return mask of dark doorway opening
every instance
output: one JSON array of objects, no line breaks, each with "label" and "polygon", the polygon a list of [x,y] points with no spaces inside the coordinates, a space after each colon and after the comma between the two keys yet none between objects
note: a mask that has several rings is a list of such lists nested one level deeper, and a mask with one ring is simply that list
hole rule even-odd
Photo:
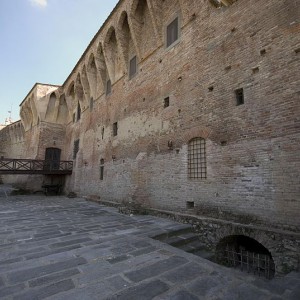
[{"label": "dark doorway opening", "polygon": [[45,156],[45,160],[44,169],[49,170],[59,170],[60,166],[60,163],[61,149],[57,148],[46,148]]}]

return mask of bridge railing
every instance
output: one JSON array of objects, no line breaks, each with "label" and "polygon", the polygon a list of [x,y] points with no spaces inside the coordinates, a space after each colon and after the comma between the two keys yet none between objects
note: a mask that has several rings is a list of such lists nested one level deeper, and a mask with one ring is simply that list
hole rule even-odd
[{"label": "bridge railing", "polygon": [[73,169],[73,161],[62,161],[44,160],[22,159],[14,159],[0,157],[0,174],[71,174]]}]

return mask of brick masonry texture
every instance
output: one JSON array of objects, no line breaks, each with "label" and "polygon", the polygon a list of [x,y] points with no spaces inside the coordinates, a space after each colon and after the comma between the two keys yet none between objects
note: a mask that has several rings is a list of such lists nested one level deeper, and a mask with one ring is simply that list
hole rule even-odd
[{"label": "brick masonry texture", "polygon": [[[65,177],[65,193],[72,191],[82,196],[96,196],[104,200],[120,202],[137,202],[144,206],[176,211],[185,211],[187,201],[194,202],[194,214],[256,224],[266,224],[270,227],[299,232],[300,222],[300,164],[299,45],[299,15],[296,1],[248,0],[228,1],[233,5],[216,7],[209,0],[122,0],[116,7],[94,38],[62,86],[36,84],[21,104],[21,120],[1,130],[1,155],[28,158],[43,158],[47,147],[56,147],[62,150],[61,159],[72,160],[74,141],[79,139],[79,150],[74,161],[73,175]],[[195,137],[205,138],[206,145],[207,179],[188,179],[188,142]],[[2,181],[22,184],[37,190],[46,178],[25,176],[2,176]],[[166,48],[166,28],[177,16],[179,21],[179,40],[170,47]],[[129,79],[129,59],[137,57],[137,73]],[[242,88],[244,93],[244,104],[236,105],[235,91]],[[100,180],[100,159],[104,160],[104,179]],[[112,91],[107,95],[106,86],[109,79],[112,85]],[[117,122],[118,128],[117,136],[113,136],[113,125]],[[164,100],[168,96],[170,105],[164,108]],[[167,146],[171,140],[172,147]]]}]

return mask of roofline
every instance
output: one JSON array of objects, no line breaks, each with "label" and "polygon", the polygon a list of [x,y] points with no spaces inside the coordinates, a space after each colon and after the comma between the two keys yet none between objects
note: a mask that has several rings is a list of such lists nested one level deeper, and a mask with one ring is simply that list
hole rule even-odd
[{"label": "roofline", "polygon": [[115,12],[119,7],[124,0],[119,0],[115,7],[114,8],[101,26],[100,28],[94,36],[89,44],[77,62],[75,66],[70,73],[62,85],[63,88],[67,82],[81,62],[84,57],[87,53],[98,36],[108,22],[108,21]]},{"label": "roofline", "polygon": [[28,93],[23,100],[19,105],[20,106],[22,105],[29,95],[34,89],[37,85],[51,86],[56,87],[61,87],[61,85],[48,84],[42,83],[37,82],[37,83],[34,84],[34,85]]}]

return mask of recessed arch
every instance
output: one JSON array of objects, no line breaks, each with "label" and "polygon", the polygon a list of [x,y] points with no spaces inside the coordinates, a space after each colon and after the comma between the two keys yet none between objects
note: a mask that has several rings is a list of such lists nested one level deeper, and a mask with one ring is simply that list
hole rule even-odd
[{"label": "recessed arch", "polygon": [[97,48],[97,49],[95,62],[98,70],[98,72],[100,79],[101,85],[99,85],[99,92],[100,94],[104,92],[105,90],[106,83],[110,78],[107,68],[106,62],[103,51],[103,47],[100,41]]},{"label": "recessed arch", "polygon": [[118,29],[120,44],[120,46],[122,49],[123,58],[126,65],[128,66],[129,61],[132,57],[136,56],[139,61],[140,55],[138,49],[137,44],[131,29],[130,26],[127,12],[123,11],[120,16],[118,24]]},{"label": "recessed arch", "polygon": [[139,51],[140,59],[142,60],[146,57],[152,52],[154,51],[159,44],[159,37],[157,33],[158,32],[155,26],[154,18],[153,13],[150,9],[147,0],[133,0],[130,10],[130,18],[134,30],[134,34],[136,38],[137,44]]},{"label": "recessed arch", "polygon": [[57,118],[57,123],[61,124],[65,124],[69,121],[70,115],[69,116],[69,111],[66,100],[65,96],[64,94],[60,96],[59,100],[59,104]]},{"label": "recessed arch", "polygon": [[270,251],[263,245],[259,242],[253,238],[249,237],[245,235],[230,235],[222,238],[218,243],[216,247],[216,261],[217,263],[231,267],[238,267],[249,272],[254,273],[259,275],[263,275],[268,278],[273,278],[275,273],[275,264]]},{"label": "recessed arch", "polygon": [[75,88],[74,81],[72,81],[69,86],[67,90],[67,96],[71,97],[71,98],[75,99]]},{"label": "recessed arch", "polygon": [[109,74],[110,79],[113,83],[123,76],[124,70],[122,62],[122,51],[120,51],[120,48],[118,44],[115,27],[111,26],[108,30],[105,36],[104,43],[104,54],[106,59],[107,65],[106,63]]},{"label": "recessed arch", "polygon": [[90,85],[87,74],[86,67],[85,65],[84,65],[81,72],[81,79],[85,96],[85,99],[90,99],[91,93]]},{"label": "recessed arch", "polygon": [[31,107],[29,100],[26,100],[24,104],[22,106],[24,121],[24,127],[25,131],[27,131],[32,128],[33,124],[33,117]]},{"label": "recessed arch", "polygon": [[36,107],[35,98],[33,94],[32,94],[29,99],[29,103],[32,115],[32,125],[36,125],[38,120],[38,113]]},{"label": "recessed arch", "polygon": [[87,76],[89,81],[90,87],[90,91],[93,98],[97,98],[97,82],[101,79],[99,78],[98,80],[98,75],[97,68],[94,55],[95,54],[91,53],[88,60],[87,67]]},{"label": "recessed arch", "polygon": [[79,102],[82,108],[85,109],[86,104],[86,100],[82,83],[82,81],[80,73],[78,73],[76,78],[75,87],[75,102]]},{"label": "recessed arch", "polygon": [[55,105],[57,100],[57,97],[55,92],[54,92],[50,95],[49,99],[46,112],[45,119],[48,122],[53,122],[54,120],[55,109]]}]

